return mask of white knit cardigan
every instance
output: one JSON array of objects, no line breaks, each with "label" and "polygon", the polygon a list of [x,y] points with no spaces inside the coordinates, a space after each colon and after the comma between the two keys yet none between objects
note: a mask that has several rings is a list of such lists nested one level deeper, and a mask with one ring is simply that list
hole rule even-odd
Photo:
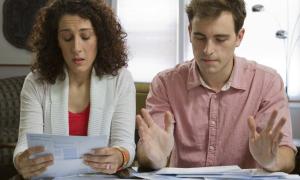
[{"label": "white knit cardigan", "polygon": [[[136,93],[134,83],[131,74],[124,68],[119,71],[117,76],[106,75],[100,79],[95,74],[94,69],[91,76],[90,101],[90,112],[88,126],[88,136],[107,135],[108,146],[121,146],[127,149],[130,154],[130,159],[128,165],[132,163],[135,156],[135,144],[134,140],[136,100],[135,99]],[[42,133],[60,135],[69,135],[68,104],[69,82],[68,73],[63,81],[57,80],[55,84],[43,83],[37,80],[38,76],[36,73],[29,73],[26,78],[21,93],[21,98],[20,121],[18,142],[14,152],[14,159],[17,154],[27,149],[26,133]]]}]

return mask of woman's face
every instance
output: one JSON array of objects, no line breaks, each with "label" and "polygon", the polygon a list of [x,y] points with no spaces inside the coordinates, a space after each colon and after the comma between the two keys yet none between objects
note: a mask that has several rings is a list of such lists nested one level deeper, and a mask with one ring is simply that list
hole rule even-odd
[{"label": "woman's face", "polygon": [[69,73],[81,74],[82,73],[90,73],[92,69],[95,58],[97,54],[97,37],[91,22],[89,19],[84,19],[77,15],[63,15],[59,21],[58,34],[58,38],[59,46],[61,50],[63,57],[68,69]]}]

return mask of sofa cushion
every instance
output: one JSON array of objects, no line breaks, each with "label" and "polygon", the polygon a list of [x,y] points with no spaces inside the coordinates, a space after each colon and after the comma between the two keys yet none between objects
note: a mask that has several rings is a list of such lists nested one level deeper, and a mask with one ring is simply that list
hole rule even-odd
[{"label": "sofa cushion", "polygon": [[1,144],[0,153],[0,159],[1,165],[7,165],[12,164],[13,158],[14,147],[18,137],[18,129],[16,128],[0,128],[0,140]]},{"label": "sofa cushion", "polygon": [[22,77],[17,77],[2,79],[0,81],[0,128],[6,127],[7,128],[18,128],[19,124],[20,104],[20,94],[25,76],[20,76]]},{"label": "sofa cushion", "polygon": [[19,122],[20,106],[20,93],[24,82],[25,76],[21,76],[19,77],[15,77],[0,79],[0,175],[1,179],[7,179],[17,173],[13,165],[13,154],[16,141],[17,143],[18,133]]}]

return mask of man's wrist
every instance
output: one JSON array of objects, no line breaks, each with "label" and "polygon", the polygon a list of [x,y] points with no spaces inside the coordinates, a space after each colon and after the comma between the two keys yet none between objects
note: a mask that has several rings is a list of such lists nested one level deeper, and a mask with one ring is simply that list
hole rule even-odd
[{"label": "man's wrist", "polygon": [[157,163],[153,163],[152,166],[154,169],[160,169],[168,166],[169,164],[171,153],[171,151],[169,154],[165,154],[161,153],[163,154],[155,161]]},{"label": "man's wrist", "polygon": [[278,167],[277,161],[275,160],[273,160],[273,161],[267,164],[262,165],[262,167],[264,170],[272,172],[278,171],[282,170]]}]

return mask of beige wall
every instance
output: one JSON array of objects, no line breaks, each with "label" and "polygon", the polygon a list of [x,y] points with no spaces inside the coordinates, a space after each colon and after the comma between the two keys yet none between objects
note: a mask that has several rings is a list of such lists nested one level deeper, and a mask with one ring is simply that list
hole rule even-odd
[{"label": "beige wall", "polygon": [[[32,60],[31,53],[28,51],[23,49],[17,48],[12,45],[4,38],[3,31],[3,13],[2,9],[4,1],[5,0],[1,0],[0,3],[0,78],[23,75],[27,74],[30,70],[29,64],[31,63],[31,58]],[[111,4],[111,0],[105,0],[110,4]]]},{"label": "beige wall", "polygon": [[1,0],[0,3],[0,55],[0,78],[10,77],[13,76],[24,75],[28,73],[29,71],[29,66],[25,66],[23,65],[28,65],[31,61],[31,56],[30,52],[27,51],[22,49],[16,48],[6,41],[6,40],[3,35],[3,26],[2,28],[3,22],[3,18],[2,7],[4,0]]}]

